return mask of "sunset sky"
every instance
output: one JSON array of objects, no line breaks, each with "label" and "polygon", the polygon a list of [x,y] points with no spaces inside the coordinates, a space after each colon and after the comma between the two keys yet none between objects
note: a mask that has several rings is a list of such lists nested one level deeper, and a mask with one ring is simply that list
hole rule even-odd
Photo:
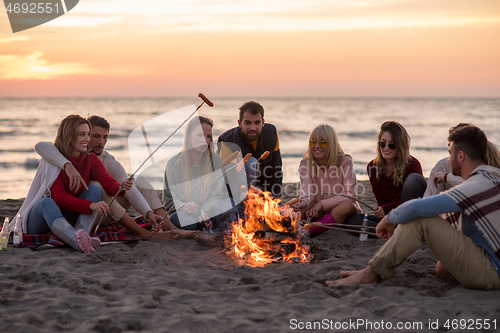
[{"label": "sunset sky", "polygon": [[77,6],[65,15],[46,24],[13,34],[4,7],[0,7],[0,97],[47,96],[192,96],[201,91],[211,96],[266,96],[427,97],[500,97],[500,0],[290,0],[157,0],[80,0]]}]

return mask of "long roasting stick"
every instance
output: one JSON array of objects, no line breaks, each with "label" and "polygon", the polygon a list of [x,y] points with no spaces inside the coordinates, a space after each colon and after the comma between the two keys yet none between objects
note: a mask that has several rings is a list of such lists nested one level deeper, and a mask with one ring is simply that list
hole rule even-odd
[{"label": "long roasting stick", "polygon": [[374,233],[363,231],[351,230],[349,229],[336,227],[323,225],[324,224],[310,223],[309,223],[304,226],[304,230],[306,230],[313,226],[317,226],[329,229],[338,230],[356,233],[361,234],[365,234],[367,235],[378,236]]},{"label": "long roasting stick", "polygon": [[[370,229],[374,230],[377,228],[375,227],[370,226],[354,225],[345,224],[341,224],[337,226],[339,226],[349,228],[356,228],[361,229],[361,228],[365,229]],[[307,223],[305,223],[305,230],[313,226],[310,224],[315,223],[317,227],[318,226],[326,227],[329,225],[325,225],[320,222],[309,222],[303,221]]]},{"label": "long roasting stick", "polygon": [[305,198],[316,195],[336,195],[352,199],[371,209],[371,210],[375,210],[374,207],[372,207],[362,201],[358,199],[347,195],[335,193],[329,192],[320,192],[322,193],[317,193],[302,197],[299,199]]},{"label": "long roasting stick", "polygon": [[[213,107],[214,104],[204,95],[200,92],[198,95],[203,101],[196,109],[193,113],[190,114],[188,118],[185,119],[183,123],[178,126],[158,147],[153,151],[137,169],[129,178],[129,180],[132,180],[134,176],[151,157],[177,132],[202,106],[205,102],[209,107]],[[113,203],[119,193],[122,191],[123,187],[124,186],[120,185],[119,189],[115,195],[110,202],[109,207]],[[104,215],[102,215],[93,233],[95,233],[102,222]]]}]

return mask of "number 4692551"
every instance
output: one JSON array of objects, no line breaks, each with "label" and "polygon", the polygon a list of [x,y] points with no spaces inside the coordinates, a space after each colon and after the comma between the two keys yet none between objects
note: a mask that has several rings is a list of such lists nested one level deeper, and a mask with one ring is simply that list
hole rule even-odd
[{"label": "number 4692551", "polygon": [[51,12],[59,13],[59,4],[57,3],[51,4],[53,3],[37,3],[39,4],[33,3],[9,3],[5,10],[9,13],[16,13],[14,14],[23,13],[33,14],[40,13],[38,14],[45,13],[53,13]]},{"label": "number 4692551", "polygon": [[496,330],[497,326],[497,320],[483,319],[447,319],[444,325],[444,328],[449,329],[459,329],[478,330],[485,329],[487,330],[492,329]]}]

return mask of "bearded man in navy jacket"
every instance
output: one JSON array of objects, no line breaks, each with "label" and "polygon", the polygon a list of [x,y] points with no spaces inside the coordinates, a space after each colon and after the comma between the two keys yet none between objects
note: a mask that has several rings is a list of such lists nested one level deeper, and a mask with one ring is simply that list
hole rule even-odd
[{"label": "bearded man in navy jacket", "polygon": [[[258,102],[250,101],[239,107],[239,114],[238,127],[235,127],[223,133],[218,140],[218,151],[222,159],[227,154],[235,150],[233,145],[228,145],[223,143],[232,143],[237,145],[241,150],[243,156],[251,152],[252,157],[245,165],[247,176],[248,184],[270,192],[277,198],[281,198],[282,186],[282,160],[279,148],[279,139],[275,125],[265,123],[264,118],[264,109]],[[265,160],[261,160],[257,166],[257,160],[265,151],[269,151],[270,155]]]}]

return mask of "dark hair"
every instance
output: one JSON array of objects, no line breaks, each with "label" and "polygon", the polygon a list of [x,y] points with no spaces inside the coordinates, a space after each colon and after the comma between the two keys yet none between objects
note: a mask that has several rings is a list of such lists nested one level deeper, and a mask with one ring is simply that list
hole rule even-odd
[{"label": "dark hair", "polygon": [[450,134],[455,130],[462,127],[467,126],[470,124],[468,123],[460,123],[454,126],[449,129],[449,134]]},{"label": "dark hair", "polygon": [[96,115],[93,115],[89,117],[88,120],[92,125],[92,127],[100,127],[104,128],[109,131],[110,129],[110,125],[108,121],[104,118]]},{"label": "dark hair", "polygon": [[249,101],[242,105],[239,109],[240,110],[239,115],[239,120],[241,121],[243,120],[243,116],[245,112],[249,112],[252,115],[261,114],[263,119],[264,119],[264,108],[258,103],[254,101]]},{"label": "dark hair", "polygon": [[463,151],[471,160],[484,162],[487,150],[487,138],[484,132],[480,129],[472,124],[468,124],[463,126],[455,126],[454,128],[450,129],[450,133],[448,139],[449,142],[453,142],[455,147],[455,154],[459,151]]}]

